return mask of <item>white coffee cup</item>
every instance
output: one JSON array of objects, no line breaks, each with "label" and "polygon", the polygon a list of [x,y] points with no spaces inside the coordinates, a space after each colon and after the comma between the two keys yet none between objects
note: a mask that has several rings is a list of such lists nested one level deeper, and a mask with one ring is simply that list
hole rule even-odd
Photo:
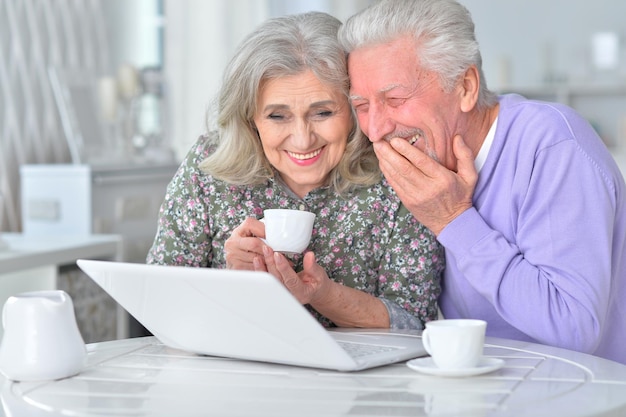
[{"label": "white coffee cup", "polygon": [[72,300],[66,292],[59,290],[51,290],[22,293],[11,297],[4,304],[2,320],[4,333],[0,347],[0,370],[8,379],[16,381],[34,381],[59,379],[77,374],[83,369],[87,356],[86,347],[77,325]]},{"label": "white coffee cup", "polygon": [[311,238],[314,221],[316,217],[314,213],[300,210],[280,209],[268,209],[264,210],[265,236],[265,241],[274,251],[286,253],[302,253],[308,246]]},{"label": "white coffee cup", "polygon": [[465,319],[445,319],[428,322],[422,334],[422,341],[425,348],[432,358],[436,366],[441,369],[458,369],[471,368],[477,366],[483,354],[484,341],[487,323],[483,320]]}]

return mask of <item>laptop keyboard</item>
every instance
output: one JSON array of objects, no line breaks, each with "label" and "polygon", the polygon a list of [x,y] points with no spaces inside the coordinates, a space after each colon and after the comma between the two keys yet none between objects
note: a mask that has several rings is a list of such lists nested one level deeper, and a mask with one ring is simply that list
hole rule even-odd
[{"label": "laptop keyboard", "polygon": [[402,347],[391,346],[385,345],[375,345],[342,341],[337,341],[339,344],[351,357],[356,358],[367,356],[373,354],[377,354],[383,352],[387,352],[402,349]]}]

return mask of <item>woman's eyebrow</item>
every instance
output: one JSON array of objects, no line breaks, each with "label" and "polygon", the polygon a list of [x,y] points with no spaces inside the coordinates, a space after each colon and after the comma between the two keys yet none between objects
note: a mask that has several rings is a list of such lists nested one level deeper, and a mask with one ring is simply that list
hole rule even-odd
[{"label": "woman's eyebrow", "polygon": [[278,110],[289,109],[289,106],[285,104],[266,104],[268,105],[264,106],[262,110],[265,111],[274,110]]},{"label": "woman's eyebrow", "polygon": [[334,105],[337,103],[333,100],[322,100],[324,101],[315,102],[311,103],[309,107],[312,108],[316,107],[320,107],[332,105]]}]

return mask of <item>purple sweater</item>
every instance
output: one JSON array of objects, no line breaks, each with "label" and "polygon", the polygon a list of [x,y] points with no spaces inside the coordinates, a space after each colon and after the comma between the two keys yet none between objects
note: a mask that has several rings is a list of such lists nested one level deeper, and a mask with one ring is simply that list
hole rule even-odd
[{"label": "purple sweater", "polygon": [[445,318],[479,318],[488,321],[487,335],[541,343],[588,353],[626,363],[626,185],[616,163],[590,124],[568,107],[559,104],[531,101],[517,95],[500,96],[500,108],[494,142],[480,173],[473,200],[474,205],[446,227],[437,239],[445,246],[447,261],[440,305]]}]

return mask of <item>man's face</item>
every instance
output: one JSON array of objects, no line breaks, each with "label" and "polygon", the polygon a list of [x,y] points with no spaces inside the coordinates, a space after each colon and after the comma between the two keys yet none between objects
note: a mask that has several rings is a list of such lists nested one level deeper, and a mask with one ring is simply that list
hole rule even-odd
[{"label": "man's face", "polygon": [[389,43],[359,49],[349,54],[348,68],[351,84],[351,102],[355,109],[361,128],[372,142],[400,137],[405,139],[450,169],[456,169],[456,161],[451,150],[451,140],[457,132],[460,112],[459,94],[455,90],[445,93],[436,73],[422,69],[419,64],[413,39],[407,35]]}]

